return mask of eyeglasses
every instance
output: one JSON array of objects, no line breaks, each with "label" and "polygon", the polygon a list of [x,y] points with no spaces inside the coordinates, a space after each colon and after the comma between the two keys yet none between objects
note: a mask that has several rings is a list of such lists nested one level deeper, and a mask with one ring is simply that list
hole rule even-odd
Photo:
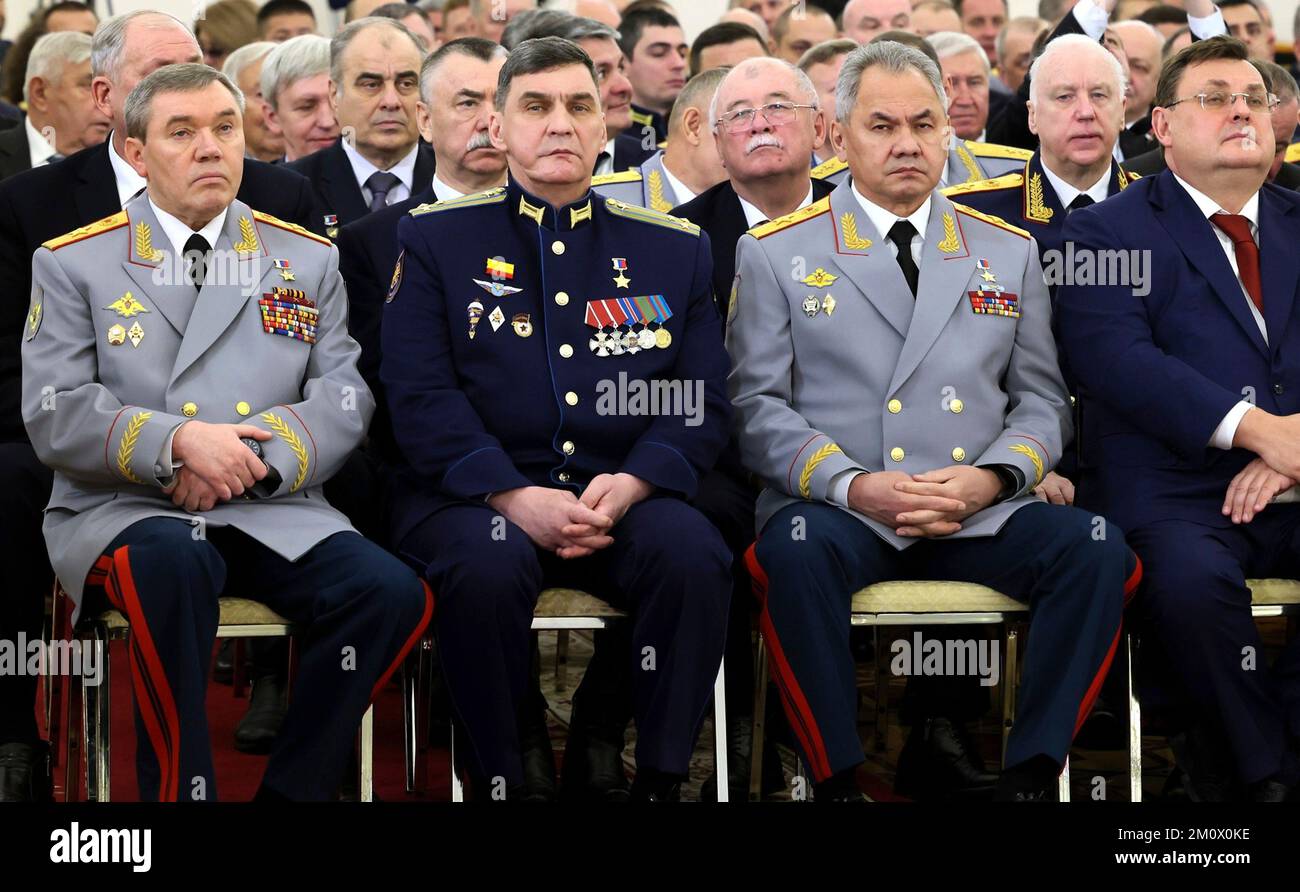
[{"label": "eyeglasses", "polygon": [[1258,92],[1240,92],[1215,91],[1200,93],[1171,102],[1166,108],[1171,108],[1181,103],[1195,99],[1199,100],[1202,108],[1211,111],[1219,111],[1232,106],[1238,97],[1243,98],[1248,109],[1252,113],[1264,112],[1273,108],[1279,104],[1280,100],[1275,94]]},{"label": "eyeglasses", "polygon": [[757,116],[760,112],[766,121],[774,127],[788,124],[794,121],[798,109],[817,109],[816,105],[785,102],[773,102],[758,108],[741,108],[723,115],[717,120],[717,124],[721,125],[732,133],[739,133],[751,128]]}]

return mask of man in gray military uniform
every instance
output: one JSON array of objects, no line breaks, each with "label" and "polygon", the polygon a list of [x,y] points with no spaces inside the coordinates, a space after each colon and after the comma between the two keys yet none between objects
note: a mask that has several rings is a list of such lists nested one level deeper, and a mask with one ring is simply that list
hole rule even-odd
[{"label": "man in gray military uniform", "polygon": [[665,213],[692,200],[701,193],[727,179],[727,171],[722,165],[712,132],[709,117],[710,102],[729,69],[710,69],[693,77],[678,96],[668,121],[669,137],[664,148],[650,157],[637,168],[594,177],[591,185],[599,195]]},{"label": "man in gray military uniform", "polygon": [[363,538],[325,500],[320,489],[364,435],[374,403],[355,366],[359,349],[346,333],[346,298],[331,243],[234,200],[243,168],[242,96],[223,74],[200,64],[161,68],[136,85],[126,103],[126,159],[149,185],[119,213],[47,243],[34,254],[32,298],[23,343],[23,415],[34,449],[57,472],[43,530],[54,569],[80,612],[117,608],[130,620],[141,798],[167,801],[216,798],[204,695],[222,593],[260,600],[307,632],[291,704],[258,795],[266,799],[325,799],[335,793],[357,725],[372,696],[420,636],[432,613],[432,595],[403,564]]},{"label": "man in gray military uniform", "polygon": [[756,506],[760,536],[749,562],[763,596],[761,622],[790,724],[814,775],[817,798],[860,798],[853,770],[863,759],[856,718],[855,670],[849,646],[849,596],[866,585],[890,579],[945,579],[983,583],[1030,604],[1035,618],[1016,718],[996,796],[1007,799],[1046,799],[1114,651],[1126,589],[1137,584],[1136,564],[1114,527],[1097,537],[1091,514],[1037,501],[1030,492],[1059,458],[1070,427],[1068,403],[1051,332],[1049,301],[1034,243],[1024,231],[951,202],[936,191],[949,127],[939,69],[922,52],[884,41],[861,48],[846,60],[837,93],[837,126],[854,177],[825,199],[741,237],[726,340],[734,363],[728,386],[738,414],[742,460],[766,484]]}]

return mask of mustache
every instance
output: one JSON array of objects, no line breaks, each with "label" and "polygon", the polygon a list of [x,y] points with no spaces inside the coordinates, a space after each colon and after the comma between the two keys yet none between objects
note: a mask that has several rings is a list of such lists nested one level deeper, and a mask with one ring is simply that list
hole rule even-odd
[{"label": "mustache", "polygon": [[493,147],[489,135],[485,130],[474,134],[467,143],[465,150],[467,154],[474,151],[482,149],[489,149]]},{"label": "mustache", "polygon": [[759,148],[767,146],[771,146],[779,148],[784,148],[784,142],[779,138],[773,134],[765,133],[760,133],[752,136],[746,145],[746,154],[750,154]]}]

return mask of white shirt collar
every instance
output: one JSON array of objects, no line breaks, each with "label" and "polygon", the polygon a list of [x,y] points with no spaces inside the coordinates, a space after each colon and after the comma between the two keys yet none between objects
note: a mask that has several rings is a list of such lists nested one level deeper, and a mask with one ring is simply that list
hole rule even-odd
[{"label": "white shirt collar", "polygon": [[[186,243],[195,232],[186,224],[174,216],[161,210],[152,200],[151,195],[147,200],[158,220],[160,226],[173,248],[173,258],[182,256]],[[224,209],[198,232],[211,247],[215,248],[217,240],[222,231],[229,207]]]},{"label": "white shirt collar", "polygon": [[432,181],[432,187],[436,197],[436,200],[441,201],[456,199],[463,197],[467,194],[451,187],[444,182],[435,172]]},{"label": "white shirt collar", "polygon": [[1100,202],[1108,197],[1109,184],[1111,173],[1109,167],[1093,185],[1083,191],[1078,189],[1054,173],[1040,156],[1044,172],[1063,207],[1068,209],[1071,203],[1081,194],[1086,194],[1096,202]]},{"label": "white shirt collar", "polygon": [[[747,227],[752,228],[769,219],[760,209],[746,200],[737,193],[741,206],[746,218]],[[813,188],[810,180],[807,195],[795,210],[799,210],[812,204],[813,198]]]},{"label": "white shirt collar", "polygon": [[24,124],[29,145],[30,165],[34,168],[45,164],[57,151],[33,125],[30,116],[24,118]]},{"label": "white shirt collar", "polygon": [[[886,238],[893,225],[902,218],[878,205],[867,198],[859,191],[855,182],[852,188],[856,198],[881,238]],[[927,229],[932,199],[931,194],[917,209],[905,219],[913,225],[919,237],[923,240]]]},{"label": "white shirt collar", "polygon": [[[366,180],[380,169],[357,151],[346,139],[342,139],[341,144],[354,172],[359,188],[366,189]],[[394,174],[406,188],[408,195],[413,192],[414,171],[419,145],[418,139],[408,154],[386,172]],[[392,204],[393,195],[391,192],[389,198]]]},{"label": "white shirt collar", "polygon": [[[679,206],[696,198],[697,194],[676,177],[663,162],[661,157],[660,165],[669,184],[674,194],[676,205]],[[742,198],[742,208],[745,206]]]},{"label": "white shirt collar", "polygon": [[114,174],[120,205],[124,206],[136,195],[147,186],[147,181],[136,172],[116,151],[113,141],[113,132],[109,132],[107,139],[109,159]]},{"label": "white shirt collar", "polygon": [[593,176],[599,176],[609,174],[615,172],[614,168],[615,158],[615,139],[610,139],[602,150],[601,157],[599,157]]},{"label": "white shirt collar", "polygon": [[[1193,187],[1175,173],[1174,178],[1190,196],[1207,220],[1215,213],[1230,213],[1224,209],[1213,199]],[[1249,221],[1253,231],[1258,231],[1259,203],[1259,195],[1258,190],[1245,204],[1240,212],[1240,216],[1246,217]]]}]

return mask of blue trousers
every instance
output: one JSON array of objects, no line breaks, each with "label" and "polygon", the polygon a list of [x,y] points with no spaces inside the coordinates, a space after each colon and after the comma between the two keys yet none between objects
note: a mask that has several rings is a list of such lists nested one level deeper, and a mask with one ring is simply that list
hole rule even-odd
[{"label": "blue trousers", "polygon": [[404,564],[355,532],[334,533],[293,563],[233,528],[208,529],[206,539],[195,539],[193,525],[175,518],[153,518],[132,524],[114,540],[89,576],[86,592],[88,610],[103,608],[105,599],[130,620],[129,658],[134,692],[140,798],[151,802],[217,798],[204,696],[218,622],[218,598],[225,592],[261,602],[303,630],[297,642],[301,656],[286,715],[263,779],[264,788],[293,800],[326,800],[333,796],[342,777],[361,717],[372,699],[426,629],[432,614],[432,595]]},{"label": "blue trousers", "polygon": [[[856,672],[849,645],[851,594],[870,584],[897,579],[957,580],[984,584],[1031,606],[1031,630],[1024,658],[1025,669],[1006,757],[1008,767],[1040,754],[1062,763],[1078,727],[1089,711],[1117,647],[1126,594],[1136,589],[1141,573],[1119,530],[1109,525],[1104,538],[1094,538],[1093,516],[1077,509],[1040,503],[1018,509],[995,537],[923,540],[900,552],[849,513],[827,504],[806,502],[789,505],[769,519],[753,553],[759,566],[751,566],[763,605],[760,621],[769,650],[769,663],[797,741],[818,782],[864,761],[856,719]],[[794,519],[803,518],[803,537],[791,535]]]},{"label": "blue trousers", "polygon": [[537,598],[546,586],[581,589],[631,613],[632,667],[633,713],[637,728],[637,765],[686,776],[693,746],[704,717],[722,654],[731,588],[731,554],[716,529],[693,507],[674,498],[654,497],[634,505],[613,530],[614,544],[588,557],[567,561],[538,549],[525,533],[484,504],[462,503],[443,508],[416,527],[401,544],[399,553],[423,570],[438,599],[437,642],[445,680],[472,754],[474,776],[481,779],[503,778],[508,786],[523,782],[517,718],[528,687],[531,625]]},{"label": "blue trousers", "polygon": [[1154,672],[1157,688],[1186,720],[1208,722],[1226,734],[1240,779],[1249,785],[1279,772],[1289,739],[1300,742],[1300,639],[1292,640],[1271,668],[1265,663],[1263,643],[1250,611],[1251,597],[1245,578],[1300,577],[1300,504],[1271,505],[1248,523],[1220,529],[1183,521],[1164,521],[1135,529],[1127,538],[1143,561],[1145,579],[1136,606],[1144,633],[1142,666]]}]

